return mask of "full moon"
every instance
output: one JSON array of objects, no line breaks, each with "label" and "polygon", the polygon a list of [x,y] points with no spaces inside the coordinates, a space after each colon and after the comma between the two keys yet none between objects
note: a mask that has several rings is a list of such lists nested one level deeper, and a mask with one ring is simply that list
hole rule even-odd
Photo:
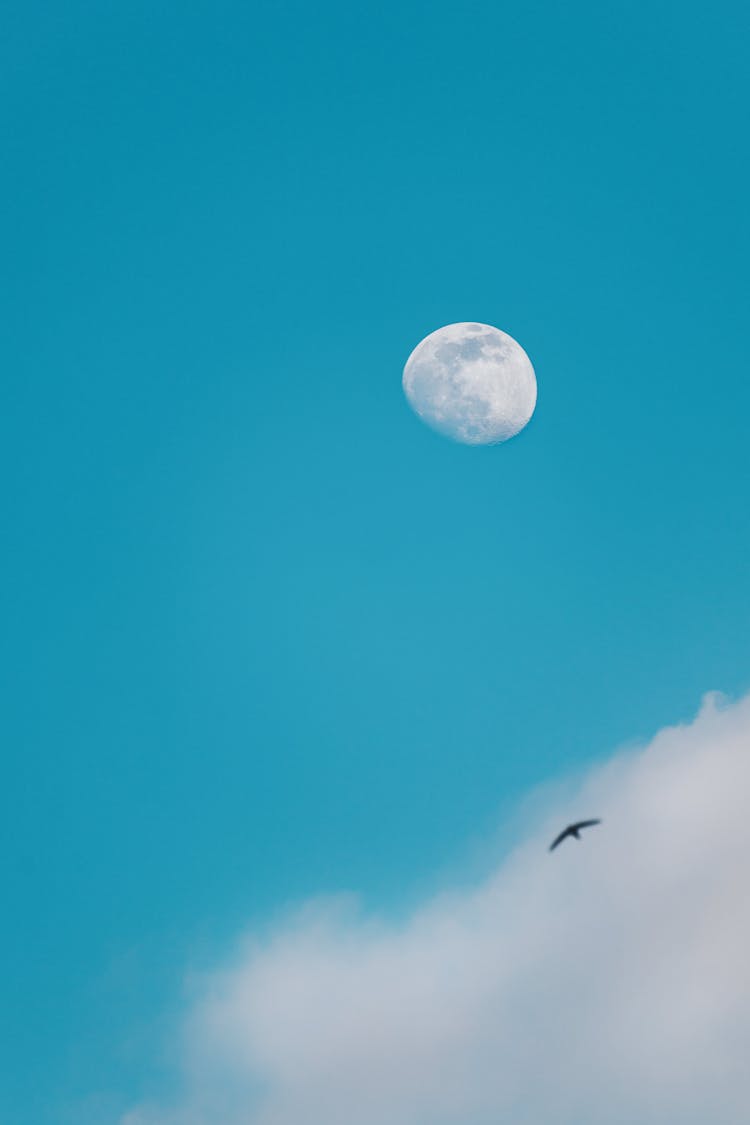
[{"label": "full moon", "polygon": [[440,328],[423,339],[409,356],[403,372],[403,388],[411,407],[427,425],[456,441],[472,445],[496,444],[507,440],[519,432],[529,421],[536,405],[537,391],[534,369],[523,348],[510,336],[495,327],[480,323],[462,322]]}]

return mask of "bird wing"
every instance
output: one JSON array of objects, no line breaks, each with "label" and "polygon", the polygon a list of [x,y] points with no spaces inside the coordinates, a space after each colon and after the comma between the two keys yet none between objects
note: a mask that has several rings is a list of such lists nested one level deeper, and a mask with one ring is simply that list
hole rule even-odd
[{"label": "bird wing", "polygon": [[549,851],[554,850],[566,837],[570,835],[571,830],[570,827],[566,827],[555,839],[549,847]]},{"label": "bird wing", "polygon": [[601,819],[590,819],[575,823],[573,827],[577,829],[593,826],[601,823]]}]

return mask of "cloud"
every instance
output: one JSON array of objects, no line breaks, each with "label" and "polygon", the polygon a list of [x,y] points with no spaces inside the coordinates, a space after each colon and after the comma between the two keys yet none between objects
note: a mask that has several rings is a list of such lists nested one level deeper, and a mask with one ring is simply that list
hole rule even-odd
[{"label": "cloud", "polygon": [[[693,723],[663,730],[645,748],[621,754],[591,770],[566,807],[557,807],[481,886],[447,892],[422,904],[399,924],[366,916],[351,899],[309,904],[266,940],[246,938],[232,963],[210,975],[184,1026],[184,1095],[170,1110],[143,1107],[125,1116],[121,1125],[562,1125],[677,1125],[747,1125],[750,1110],[750,697],[730,706],[710,695]],[[605,823],[550,855],[545,846],[567,817],[600,815]]]}]

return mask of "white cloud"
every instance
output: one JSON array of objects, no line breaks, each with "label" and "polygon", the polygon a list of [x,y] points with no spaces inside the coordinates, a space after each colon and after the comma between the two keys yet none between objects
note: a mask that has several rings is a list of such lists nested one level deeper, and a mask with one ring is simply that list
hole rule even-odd
[{"label": "white cloud", "polygon": [[[511,1125],[706,1125],[746,1125],[750,1118],[750,698],[727,706],[711,695],[693,724],[662,730],[645,749],[622,754],[590,771],[569,807],[559,808],[482,885],[434,897],[398,925],[366,917],[349,901],[311,904],[265,942],[246,940],[232,965],[212,975],[185,1024],[184,1098],[176,1110],[142,1108],[124,1117],[122,1125]],[[549,855],[546,843],[568,816],[602,816],[604,824]]]}]

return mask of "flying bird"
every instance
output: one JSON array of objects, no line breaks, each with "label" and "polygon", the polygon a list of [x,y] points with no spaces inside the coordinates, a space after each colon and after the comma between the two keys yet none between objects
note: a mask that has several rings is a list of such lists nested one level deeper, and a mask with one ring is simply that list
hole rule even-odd
[{"label": "flying bird", "polygon": [[568,837],[573,837],[580,840],[580,830],[584,828],[600,824],[601,819],[590,819],[574,823],[566,827],[555,839],[550,846],[549,851],[553,850]]}]

